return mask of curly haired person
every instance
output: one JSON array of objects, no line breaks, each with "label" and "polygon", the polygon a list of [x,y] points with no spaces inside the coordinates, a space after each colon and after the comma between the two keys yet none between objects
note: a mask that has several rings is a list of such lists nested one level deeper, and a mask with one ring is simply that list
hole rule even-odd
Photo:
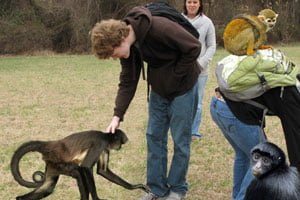
[{"label": "curly haired person", "polygon": [[[152,16],[150,12],[146,7],[138,6],[130,10],[122,20],[118,20],[110,19],[101,21],[94,26],[91,32],[92,49],[96,56],[101,59],[111,58],[119,58],[121,66],[120,80],[115,105],[113,117],[111,122],[106,130],[113,133],[119,126],[135,94],[140,75],[144,70],[143,62],[148,63],[147,74],[147,79],[149,90],[149,103],[148,107],[149,117],[146,135],[147,143],[147,184],[152,191],[139,199],[142,200],[182,200],[188,191],[188,184],[186,178],[190,159],[191,131],[192,124],[196,111],[198,99],[198,77],[200,72],[200,68],[197,59],[201,50],[201,45],[197,39],[183,28],[181,25],[164,17]],[[174,145],[174,151],[169,170],[167,168],[167,158],[168,132],[170,130]]]}]

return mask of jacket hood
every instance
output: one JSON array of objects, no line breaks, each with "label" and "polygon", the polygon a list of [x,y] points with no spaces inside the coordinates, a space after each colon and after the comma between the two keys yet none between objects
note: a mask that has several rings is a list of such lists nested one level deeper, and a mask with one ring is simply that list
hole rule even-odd
[{"label": "jacket hood", "polygon": [[137,6],[130,10],[123,20],[128,24],[129,24],[132,26],[136,36],[137,40],[139,44],[142,44],[147,33],[151,26],[152,22],[152,16],[149,10],[143,6]]}]

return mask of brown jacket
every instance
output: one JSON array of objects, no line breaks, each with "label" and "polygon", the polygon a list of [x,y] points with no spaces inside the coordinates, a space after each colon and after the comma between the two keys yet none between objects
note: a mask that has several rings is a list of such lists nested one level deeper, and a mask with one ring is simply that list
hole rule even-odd
[{"label": "brown jacket", "polygon": [[152,16],[149,10],[141,6],[132,9],[123,20],[132,26],[136,36],[137,40],[131,48],[130,58],[126,59],[121,59],[122,70],[120,76],[119,88],[116,100],[116,105],[114,110],[114,114],[122,119],[135,93],[140,74],[144,61],[148,64],[147,75],[147,80],[152,90],[164,98],[171,100],[175,97],[184,94],[193,87],[196,82],[200,72],[197,60],[201,50],[201,46],[198,40],[177,23],[163,17]]}]

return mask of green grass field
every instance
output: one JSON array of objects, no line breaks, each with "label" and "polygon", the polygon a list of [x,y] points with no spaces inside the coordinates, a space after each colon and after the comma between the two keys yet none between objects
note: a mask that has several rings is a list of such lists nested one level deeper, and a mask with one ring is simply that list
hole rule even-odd
[{"label": "green grass field", "polygon": [[[14,151],[21,143],[31,140],[53,140],[62,138],[74,132],[92,129],[105,130],[112,117],[120,70],[119,61],[110,60],[104,61],[98,60],[92,55],[41,55],[37,56],[0,56],[0,144],[1,148],[0,155],[0,199],[10,200],[31,190],[20,186],[13,180],[10,171],[10,160]],[[193,141],[188,180],[190,188],[186,200],[218,200],[231,199],[233,151],[216,126],[212,121],[209,112],[209,103],[216,84],[214,73],[216,62],[228,54],[220,48],[216,53],[212,65],[204,99],[203,117],[201,131],[205,135],[201,141]],[[146,81],[141,80],[135,97],[128,110],[121,127],[128,135],[130,141],[118,152],[112,152],[111,157],[110,168],[122,177],[132,183],[145,183],[146,163],[146,145],[145,132],[147,121]],[[128,191],[103,179],[102,177],[95,176],[98,193],[101,198],[116,200],[135,200],[144,193],[140,191]],[[67,177],[61,177],[54,193],[46,199],[53,200],[60,200],[79,199],[79,193],[75,181]],[[279,120],[275,117],[267,117],[267,126],[266,131],[270,140],[285,149],[285,143]],[[23,173],[30,177],[32,172],[38,169],[43,169],[43,163],[37,154],[27,156],[21,166]],[[300,62],[300,45],[278,46],[285,54],[299,66]],[[169,152],[172,153],[172,142],[170,138],[169,143]]]}]

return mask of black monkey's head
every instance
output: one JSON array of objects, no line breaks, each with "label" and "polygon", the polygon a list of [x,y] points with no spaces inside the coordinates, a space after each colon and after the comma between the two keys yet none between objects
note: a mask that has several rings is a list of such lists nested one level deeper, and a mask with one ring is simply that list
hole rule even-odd
[{"label": "black monkey's head", "polygon": [[114,134],[111,134],[110,149],[120,150],[119,149],[121,148],[122,144],[124,144],[128,141],[128,137],[126,135],[122,130],[118,129],[116,129]]},{"label": "black monkey's head", "polygon": [[286,160],[284,152],[276,145],[272,143],[268,142],[264,142],[257,145],[251,150],[252,162],[252,169],[253,175],[257,178],[262,178],[271,173],[276,169],[277,169],[283,166],[286,166]]}]

